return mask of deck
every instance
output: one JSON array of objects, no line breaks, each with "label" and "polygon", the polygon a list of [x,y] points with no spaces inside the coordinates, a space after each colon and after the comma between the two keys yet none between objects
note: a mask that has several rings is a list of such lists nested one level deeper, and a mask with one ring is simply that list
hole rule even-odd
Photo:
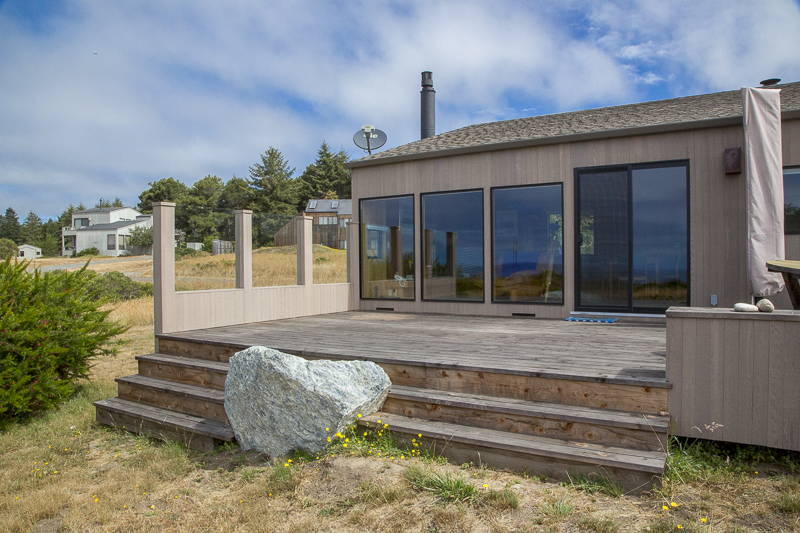
[{"label": "deck", "polygon": [[589,323],[558,320],[353,311],[340,313],[191,331],[159,336],[162,340],[178,339],[245,348],[250,346],[261,345],[298,355],[317,358],[352,359],[370,360],[380,364],[402,363],[433,368],[449,368],[482,372],[501,371],[506,374],[668,388],[665,375],[666,330],[663,325],[624,323]]}]

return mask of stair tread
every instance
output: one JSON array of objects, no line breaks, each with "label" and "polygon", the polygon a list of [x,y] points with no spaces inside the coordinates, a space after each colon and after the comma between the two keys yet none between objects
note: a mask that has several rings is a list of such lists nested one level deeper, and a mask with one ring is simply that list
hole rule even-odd
[{"label": "stair tread", "polygon": [[405,400],[426,402],[465,408],[476,409],[528,416],[551,417],[567,421],[582,422],[645,430],[650,430],[663,433],[668,431],[670,420],[669,415],[654,415],[563,404],[558,404],[510,398],[489,396],[442,390],[392,385],[390,397]]},{"label": "stair tread", "polygon": [[130,401],[118,398],[111,398],[94,402],[95,407],[133,416],[140,419],[164,425],[176,429],[187,431],[225,441],[231,441],[235,439],[233,431],[229,424],[206,418],[177,412],[162,408]]},{"label": "stair tread", "polygon": [[432,438],[441,437],[461,443],[526,454],[551,457],[566,460],[603,466],[628,469],[657,474],[663,474],[666,457],[665,451],[645,451],[594,444],[571,442],[553,438],[511,433],[506,431],[485,429],[445,422],[413,418],[387,413],[379,412],[359,419],[359,423],[363,425],[369,422],[375,425],[379,419],[389,426],[389,431],[417,434]]},{"label": "stair tread", "polygon": [[181,356],[168,355],[157,353],[138,355],[134,358],[138,361],[141,361],[179,366],[190,368],[201,369],[217,373],[227,373],[229,368],[229,364],[215,361]]},{"label": "stair tread", "polygon": [[221,390],[156,378],[137,374],[116,378],[115,381],[144,387],[163,392],[216,403],[224,403],[225,392]]}]

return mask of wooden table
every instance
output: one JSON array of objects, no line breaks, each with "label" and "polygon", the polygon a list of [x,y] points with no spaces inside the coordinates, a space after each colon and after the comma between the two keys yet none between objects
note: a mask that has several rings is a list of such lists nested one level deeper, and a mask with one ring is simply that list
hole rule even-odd
[{"label": "wooden table", "polygon": [[800,261],[790,260],[775,260],[766,263],[769,272],[780,272],[784,279],[794,310],[800,309]]}]

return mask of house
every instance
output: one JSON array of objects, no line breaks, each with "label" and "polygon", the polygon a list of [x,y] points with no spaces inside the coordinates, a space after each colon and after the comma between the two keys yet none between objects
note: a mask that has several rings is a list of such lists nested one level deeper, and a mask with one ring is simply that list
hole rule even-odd
[{"label": "house", "polygon": [[130,240],[131,230],[137,227],[148,228],[152,227],[152,215],[145,215],[129,207],[102,207],[73,212],[71,226],[62,228],[62,249],[65,256],[80,252],[86,248],[96,247],[101,255],[118,256],[130,253]]},{"label": "house", "polygon": [[[346,249],[347,244],[346,227],[352,216],[352,200],[348,199],[340,200],[320,199],[308,201],[305,210],[300,214],[312,218],[313,243],[336,249]],[[296,236],[294,232],[296,225],[294,221],[290,221],[276,233],[274,237],[276,246],[296,245]]]},{"label": "house", "polygon": [[27,259],[42,257],[42,249],[28,244],[18,245],[19,253],[19,257]]},{"label": "house", "polygon": [[[351,170],[355,221],[360,227],[358,274],[360,310],[387,308],[409,312],[564,318],[574,315],[609,314],[662,316],[669,306],[729,306],[749,299],[746,262],[745,172],[741,170],[741,148],[745,144],[741,90],[724,92],[474,125],[400,146],[345,164]],[[800,82],[773,86],[780,91],[786,211],[785,259],[800,259],[800,209]],[[790,309],[786,290],[774,299],[779,308]],[[725,166],[726,149],[734,161]]]}]

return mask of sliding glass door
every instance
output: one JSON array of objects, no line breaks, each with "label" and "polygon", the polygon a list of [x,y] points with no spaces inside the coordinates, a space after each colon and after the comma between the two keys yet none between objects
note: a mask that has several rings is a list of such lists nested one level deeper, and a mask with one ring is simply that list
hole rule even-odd
[{"label": "sliding glass door", "polygon": [[688,241],[688,164],[683,162],[582,169],[576,170],[576,258],[576,310],[661,313],[669,307],[688,305],[689,283]]}]

